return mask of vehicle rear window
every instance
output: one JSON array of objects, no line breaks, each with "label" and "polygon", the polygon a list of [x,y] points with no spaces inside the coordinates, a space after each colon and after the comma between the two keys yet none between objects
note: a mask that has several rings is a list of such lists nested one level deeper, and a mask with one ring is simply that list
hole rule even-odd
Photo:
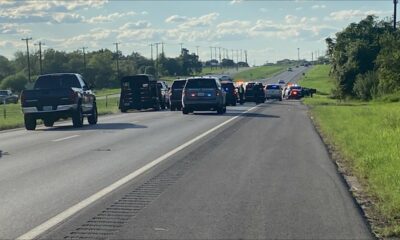
[{"label": "vehicle rear window", "polygon": [[180,80],[178,81],[174,81],[172,85],[172,89],[183,89],[186,83],[186,80]]},{"label": "vehicle rear window", "polygon": [[303,89],[299,86],[293,86],[291,87],[289,88],[291,89],[295,89],[299,90]]},{"label": "vehicle rear window", "polygon": [[221,86],[226,90],[232,91],[234,88],[234,87],[233,83],[222,83]]},{"label": "vehicle rear window", "polygon": [[54,75],[40,76],[37,80],[35,84],[34,89],[47,89],[68,88],[72,88],[70,87],[77,88],[82,88],[78,79],[75,75],[68,74],[65,75]]},{"label": "vehicle rear window", "polygon": [[267,85],[266,89],[280,89],[280,86],[278,85]]},{"label": "vehicle rear window", "polygon": [[149,82],[149,78],[146,76],[129,76],[122,78],[122,82],[133,81],[133,82],[142,83],[147,83]]},{"label": "vehicle rear window", "polygon": [[185,87],[188,88],[216,88],[217,86],[214,79],[210,79],[204,78],[206,79],[189,79]]},{"label": "vehicle rear window", "polygon": [[8,95],[8,92],[6,91],[0,91],[0,95],[4,95],[2,96],[7,95]]}]

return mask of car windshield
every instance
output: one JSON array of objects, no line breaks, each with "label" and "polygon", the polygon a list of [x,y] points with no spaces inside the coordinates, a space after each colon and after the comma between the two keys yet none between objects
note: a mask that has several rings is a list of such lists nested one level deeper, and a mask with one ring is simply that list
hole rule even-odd
[{"label": "car windshield", "polygon": [[204,78],[200,79],[191,79],[187,80],[187,82],[185,86],[185,88],[189,89],[204,88],[215,88],[217,87],[214,79],[210,78]]},{"label": "car windshield", "polygon": [[66,74],[62,75],[50,75],[40,76],[37,80],[35,84],[34,89],[48,89],[67,88],[77,88],[81,87],[80,83],[78,79],[75,75],[69,74]]},{"label": "car windshield", "polygon": [[65,0],[0,0],[0,239],[211,239],[400,239],[400,31],[399,0]]}]

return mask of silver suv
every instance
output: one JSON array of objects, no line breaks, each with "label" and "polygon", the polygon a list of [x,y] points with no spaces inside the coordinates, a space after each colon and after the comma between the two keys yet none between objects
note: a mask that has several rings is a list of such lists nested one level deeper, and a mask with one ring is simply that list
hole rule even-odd
[{"label": "silver suv", "polygon": [[223,90],[220,82],[217,78],[211,77],[196,77],[188,79],[183,90],[182,99],[182,113],[186,114],[190,113],[194,111],[217,111],[218,114],[222,114],[226,112],[226,94]]}]

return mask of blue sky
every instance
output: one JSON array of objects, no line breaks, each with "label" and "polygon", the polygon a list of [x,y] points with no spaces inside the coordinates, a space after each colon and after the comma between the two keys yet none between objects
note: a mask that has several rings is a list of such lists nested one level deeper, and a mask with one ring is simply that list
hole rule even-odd
[{"label": "blue sky", "polygon": [[136,51],[150,58],[150,43],[165,42],[165,52],[169,57],[178,55],[181,43],[192,52],[196,52],[198,45],[200,58],[204,60],[210,59],[210,46],[229,49],[229,58],[233,49],[247,50],[250,63],[260,65],[267,61],[272,62],[284,58],[297,59],[297,48],[300,48],[301,57],[311,59],[311,53],[319,50],[320,54],[325,50],[325,38],[346,27],[349,23],[358,21],[369,14],[375,14],[381,18],[392,17],[393,0],[361,1],[247,1],[242,0],[224,1],[118,1],[96,0],[40,1],[0,0],[0,54],[12,59],[14,52],[20,50],[25,51],[25,44],[20,39],[28,36],[34,38],[29,47],[36,52],[38,47],[33,44],[42,41],[49,47],[59,50],[72,51],[85,46],[90,52],[102,48],[114,49],[113,42],[119,42],[121,51],[126,54]]}]

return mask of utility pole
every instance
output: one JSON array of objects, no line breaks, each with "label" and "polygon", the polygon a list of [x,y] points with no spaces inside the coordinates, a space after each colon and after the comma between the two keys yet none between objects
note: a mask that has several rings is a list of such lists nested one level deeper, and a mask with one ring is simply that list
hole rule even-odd
[{"label": "utility pole", "polygon": [[248,63],[247,54],[247,50],[245,50],[245,61],[247,65]]},{"label": "utility pole", "polygon": [[183,43],[179,43],[180,45],[181,55],[182,53],[183,47]]},{"label": "utility pole", "polygon": [[117,75],[117,80],[119,81],[120,78],[119,73],[119,54],[118,45],[121,43],[115,42],[117,43],[113,43],[116,47],[116,59]]},{"label": "utility pole", "polygon": [[393,0],[394,6],[394,30],[396,30],[396,26],[397,22],[396,24],[397,18],[397,6],[398,0]]},{"label": "utility pole", "polygon": [[210,46],[210,54],[211,52],[210,59],[210,67],[212,71],[212,64],[213,52],[212,51],[213,47]]},{"label": "utility pole", "polygon": [[199,46],[196,46],[196,54],[199,58]]},{"label": "utility pole", "polygon": [[45,45],[45,44],[39,41],[37,44],[33,44],[36,46],[39,46],[39,60],[40,68],[40,72],[41,76],[43,74],[42,61],[42,53],[41,46],[44,45]]},{"label": "utility pole", "polygon": [[162,49],[162,55],[164,55],[164,44],[166,43],[162,42],[161,41]]},{"label": "utility pole", "polygon": [[86,56],[85,49],[87,49],[87,47],[82,47],[83,55],[83,60],[84,68],[84,72],[86,72]]},{"label": "utility pole", "polygon": [[240,49],[240,61],[243,62],[243,51],[244,50]]},{"label": "utility pole", "polygon": [[30,83],[31,81],[30,66],[29,48],[29,40],[33,40],[32,39],[31,37],[27,38],[24,38],[20,40],[25,41],[26,41],[27,50],[27,54],[28,70],[28,79]]},{"label": "utility pole", "polygon": [[158,52],[158,45],[162,44],[160,43],[154,43],[154,44],[156,47],[156,60],[155,64],[156,68],[155,66],[156,70],[156,79],[158,79],[158,57],[159,59]]},{"label": "utility pole", "polygon": [[236,50],[236,60],[237,58],[236,68],[238,71],[238,67],[239,63],[238,65],[239,61],[239,50]]},{"label": "utility pole", "polygon": [[296,64],[300,64],[300,48],[297,48],[298,52],[298,63]]},{"label": "utility pole", "polygon": [[151,59],[153,62],[153,48],[154,44],[151,43],[149,46],[151,47]]}]

